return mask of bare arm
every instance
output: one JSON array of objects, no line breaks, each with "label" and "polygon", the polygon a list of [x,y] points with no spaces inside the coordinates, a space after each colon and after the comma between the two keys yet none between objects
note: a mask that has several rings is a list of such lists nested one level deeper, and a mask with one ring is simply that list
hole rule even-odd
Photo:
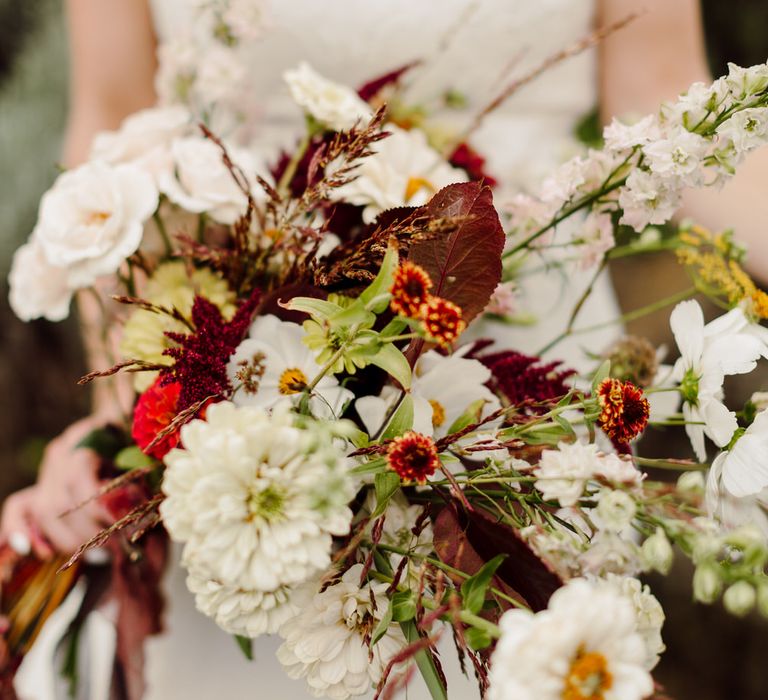
[{"label": "bare arm", "polygon": [[[601,114],[605,122],[613,116],[641,115],[655,111],[661,101],[673,98],[695,81],[711,81],[706,59],[699,0],[600,0],[600,23],[605,24],[625,16],[632,11],[645,10],[645,14],[604,42],[600,50],[600,70]],[[768,149],[763,148],[751,155],[723,190],[694,190],[687,193],[681,213],[714,230],[735,229],[737,238],[749,246],[748,268],[763,284],[768,283],[768,238],[763,224],[768,218]]]}]

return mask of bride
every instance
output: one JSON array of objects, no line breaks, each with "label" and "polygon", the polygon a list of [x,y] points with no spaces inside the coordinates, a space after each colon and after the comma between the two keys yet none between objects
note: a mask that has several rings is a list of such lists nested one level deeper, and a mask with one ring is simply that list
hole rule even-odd
[{"label": "bride", "polygon": [[[243,123],[240,134],[272,157],[299,131],[301,117],[283,85],[282,72],[305,60],[324,76],[355,87],[405,64],[418,63],[406,79],[405,101],[441,114],[446,128],[459,128],[504,86],[599,26],[614,22],[642,5],[650,10],[592,52],[564,61],[495,110],[472,136],[473,145],[488,158],[488,171],[500,181],[496,197],[531,188],[558,163],[575,154],[574,127],[598,102],[602,116],[648,113],[696,80],[708,80],[697,0],[538,0],[392,0],[382,3],[342,0],[207,0],[68,0],[71,53],[71,110],[64,161],[71,167],[86,158],[95,133],[116,128],[126,115],[160,101],[193,100],[193,107],[203,108],[207,97],[219,105],[212,119],[224,130]],[[255,643],[255,662],[243,660],[230,637],[195,610],[180,567],[172,564],[166,576],[165,633],[148,641],[146,648],[147,698],[308,698],[302,684],[287,679],[274,658],[275,643],[265,637]],[[29,533],[39,555],[71,551],[105,526],[107,516],[94,501],[62,518],[56,517],[97,490],[95,454],[75,446],[93,427],[112,420],[117,410],[109,395],[96,394],[94,415],[73,425],[47,448],[37,485],[8,498],[3,511],[0,534]],[[719,196],[690,194],[685,211],[716,229],[727,223],[754,245],[749,259],[758,271],[768,259],[768,243],[757,228],[767,201],[754,195],[768,166],[762,150]],[[487,326],[481,331],[514,347],[533,352],[561,330],[582,279],[570,279],[566,290],[542,275],[527,287],[526,307],[542,320],[532,329]],[[196,20],[201,5],[228,5],[244,36],[239,65],[209,47]],[[606,277],[583,312],[599,322],[618,314]],[[473,682],[462,679],[456,663],[447,662],[451,698],[477,697]],[[576,363],[579,346],[562,344],[557,353]],[[468,105],[463,111],[447,109],[447,95],[458,96]],[[588,339],[593,348],[607,344],[610,334]],[[407,697],[427,697],[415,680]],[[199,82],[190,98],[190,74]],[[452,654],[445,644],[444,659]]]}]

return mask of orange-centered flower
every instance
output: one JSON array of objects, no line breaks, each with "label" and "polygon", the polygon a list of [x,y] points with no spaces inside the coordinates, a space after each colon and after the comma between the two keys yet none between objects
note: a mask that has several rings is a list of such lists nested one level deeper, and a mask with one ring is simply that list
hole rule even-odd
[{"label": "orange-centered flower", "polygon": [[615,378],[607,378],[602,381],[597,390],[597,397],[602,410],[598,418],[598,423],[602,430],[612,439],[622,443],[627,443],[642,433],[648,423],[649,413],[649,402],[644,396],[642,390],[630,382],[624,382]]},{"label": "orange-centered flower", "polygon": [[398,474],[403,481],[409,482],[413,481],[422,484],[440,467],[436,445],[431,437],[414,431],[410,431],[394,439],[389,446],[387,456],[389,467]]},{"label": "orange-centered flower", "polygon": [[462,318],[462,311],[457,305],[445,299],[438,297],[430,297],[422,311],[422,317],[428,336],[442,346],[450,346],[466,328],[466,324]]},{"label": "orange-centered flower", "polygon": [[392,297],[390,305],[394,312],[410,318],[418,318],[424,306],[430,297],[429,293],[432,286],[432,282],[427,272],[417,264],[405,261],[397,269],[394,274],[394,280],[390,290]]},{"label": "orange-centered flower", "polygon": [[613,679],[607,667],[607,661],[602,654],[579,649],[570,667],[568,675],[565,680],[565,687],[563,691],[563,700],[603,700],[606,692],[613,686]]}]

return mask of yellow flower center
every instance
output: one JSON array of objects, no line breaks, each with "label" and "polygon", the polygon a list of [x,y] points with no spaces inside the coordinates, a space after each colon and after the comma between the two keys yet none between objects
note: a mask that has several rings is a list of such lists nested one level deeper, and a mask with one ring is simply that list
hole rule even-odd
[{"label": "yellow flower center", "polygon": [[110,218],[111,214],[107,212],[97,211],[90,211],[85,216],[85,223],[88,225],[99,225],[104,223]]},{"label": "yellow flower center", "polygon": [[429,402],[433,410],[432,417],[432,422],[433,428],[437,428],[443,425],[446,417],[444,408],[438,401],[429,399]]},{"label": "yellow flower center", "polygon": [[281,375],[278,385],[279,392],[284,395],[289,395],[299,393],[305,389],[308,383],[306,375],[299,368],[288,368]]},{"label": "yellow flower center", "polygon": [[612,687],[613,678],[608,669],[608,664],[603,654],[592,652],[586,652],[580,648],[571,664],[568,675],[565,680],[565,685],[562,696],[563,700],[604,700],[604,693]]},{"label": "yellow flower center", "polygon": [[421,190],[424,189],[432,193],[435,193],[435,188],[429,181],[424,178],[418,177],[410,177],[407,182],[405,190],[405,202],[407,202],[416,194]]}]

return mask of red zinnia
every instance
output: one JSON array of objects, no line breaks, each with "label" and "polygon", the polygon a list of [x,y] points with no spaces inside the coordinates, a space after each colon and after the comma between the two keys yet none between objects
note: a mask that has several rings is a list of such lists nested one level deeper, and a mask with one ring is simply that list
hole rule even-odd
[{"label": "red zinnia", "polygon": [[597,397],[602,410],[598,418],[598,423],[602,430],[613,440],[620,443],[627,443],[642,433],[648,423],[649,415],[649,402],[644,396],[642,390],[630,382],[624,382],[615,378],[607,378],[600,383],[597,392]]},{"label": "red zinnia", "polygon": [[430,297],[429,293],[432,287],[432,281],[426,271],[420,266],[414,263],[406,261],[399,266],[394,274],[394,280],[390,290],[392,297],[390,305],[394,312],[410,318],[418,318]]},{"label": "red zinnia", "polygon": [[163,385],[162,380],[158,379],[140,397],[135,407],[132,431],[132,436],[139,448],[147,454],[161,460],[169,450],[178,445],[179,439],[179,431],[175,430],[166,435],[148,450],[147,448],[161,431],[168,427],[176,416],[181,386],[178,382],[173,382]]},{"label": "red zinnia", "polygon": [[462,318],[462,311],[457,305],[445,299],[438,297],[430,297],[422,309],[422,318],[429,336],[441,346],[450,346],[464,330],[466,325]]},{"label": "red zinnia", "polygon": [[439,460],[436,445],[431,437],[414,431],[408,431],[403,435],[394,439],[388,447],[387,458],[389,467],[398,474],[403,481],[408,482],[414,481],[421,484],[425,483],[428,477],[432,475],[439,466]]}]

